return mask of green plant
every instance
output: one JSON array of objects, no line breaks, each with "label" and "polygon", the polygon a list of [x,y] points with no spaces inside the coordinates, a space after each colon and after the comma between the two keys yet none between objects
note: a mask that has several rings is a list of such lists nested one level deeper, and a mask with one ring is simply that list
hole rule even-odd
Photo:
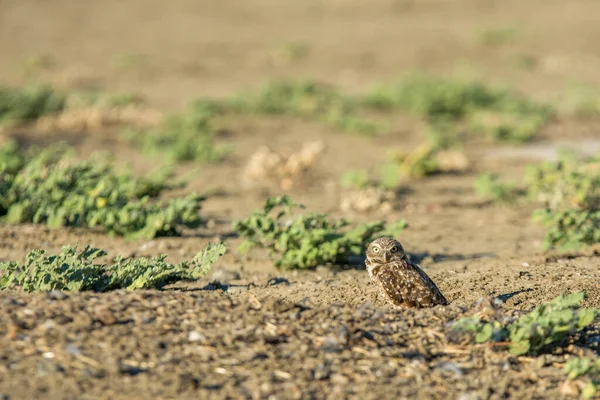
[{"label": "green plant", "polygon": [[564,366],[564,371],[567,375],[567,380],[574,380],[581,377],[585,377],[589,379],[586,386],[583,389],[580,396],[585,399],[593,398],[600,388],[600,359],[596,358],[592,359],[588,357],[576,357],[568,360]]},{"label": "green plant", "polygon": [[129,128],[126,132],[127,139],[134,145],[139,147],[147,154],[160,156],[171,162],[193,161],[208,162],[221,161],[230,151],[229,147],[217,146],[213,143],[216,130],[215,120],[218,110],[217,106],[211,103],[198,101],[191,104],[186,113],[172,115],[168,117],[157,127],[145,130]]},{"label": "green plant", "polygon": [[480,176],[473,186],[479,194],[503,201],[524,198],[540,204],[540,208],[534,211],[533,218],[543,224],[547,230],[543,244],[546,249],[558,247],[562,250],[570,250],[600,242],[600,161],[596,158],[581,158],[571,152],[563,151],[559,160],[530,166],[520,187],[500,182],[495,175],[487,174]]},{"label": "green plant", "polygon": [[554,210],[577,208],[592,210],[600,209],[600,162],[596,159],[582,159],[571,154],[564,153],[559,161],[547,162],[529,167],[526,173],[524,182],[527,187],[530,199],[541,202]]},{"label": "green plant", "polygon": [[196,280],[205,276],[214,262],[226,252],[224,243],[216,244],[209,243],[207,248],[195,256],[191,262],[183,262],[179,264],[169,264],[165,262],[166,255],[150,258],[127,258],[120,256],[113,259],[113,264],[96,264],[97,259],[107,254],[102,250],[88,246],[79,252],[76,246],[67,246],[57,255],[47,256],[44,250],[33,250],[27,256],[26,263],[0,262],[0,290],[13,286],[21,287],[27,292],[56,290],[83,291],[93,290],[99,292],[121,289],[159,289],[174,282]]},{"label": "green plant", "polygon": [[38,153],[16,150],[14,143],[5,146],[13,151],[0,150],[0,157],[6,153],[11,154],[13,164],[1,162],[1,166],[8,165],[0,170],[0,215],[6,222],[16,224],[25,222],[42,223],[54,228],[64,226],[100,227],[106,232],[131,238],[152,238],[158,236],[175,235],[179,226],[197,227],[201,222],[198,212],[203,198],[195,194],[158,203],[151,200],[165,190],[178,186],[166,183],[170,175],[165,171],[140,178],[133,177],[129,172],[117,173],[109,160],[96,156],[84,161],[76,161],[68,156],[68,148],[56,144]]},{"label": "green plant", "polygon": [[481,134],[490,138],[496,141],[511,142],[524,142],[528,141],[546,124],[548,117],[544,114],[536,112],[531,112],[524,110],[512,112],[502,111],[492,111],[483,110],[479,111],[474,111],[467,116],[469,126],[473,132]]},{"label": "green plant", "polygon": [[96,90],[80,90],[64,93],[48,85],[37,85],[20,88],[0,86],[0,124],[14,124],[30,122],[48,114],[58,113],[68,109],[94,106],[101,108],[123,107],[129,104],[142,102],[138,97],[126,94],[111,94]]},{"label": "green plant", "polygon": [[583,117],[593,117],[600,114],[600,87],[589,83],[577,82],[572,82],[560,96],[560,100],[557,101],[559,110],[561,112],[566,116]]},{"label": "green plant", "polygon": [[520,31],[513,27],[499,27],[495,28],[489,28],[478,32],[477,39],[480,44],[488,46],[497,46],[509,43],[514,41],[520,33]]},{"label": "green plant", "polygon": [[561,160],[530,167],[525,177],[529,198],[544,204],[544,208],[538,209],[534,214],[534,219],[541,221],[547,227],[547,234],[544,240],[545,248],[558,247],[564,250],[571,249],[576,249],[582,246],[600,242],[600,162],[596,159],[580,159],[571,154],[563,154]]},{"label": "green plant", "polygon": [[290,115],[308,119],[318,119],[343,131],[351,131],[366,134],[377,134],[383,129],[382,125],[374,121],[354,116],[360,110],[358,102],[344,96],[332,87],[312,81],[299,81],[295,82],[279,81],[273,81],[265,83],[257,93],[244,93],[226,103],[226,107],[239,112],[246,112],[262,114],[283,115]]},{"label": "green plant", "polygon": [[0,123],[7,123],[11,124],[31,121],[36,119],[43,115],[58,112],[64,109],[66,98],[64,94],[58,92],[49,86],[29,86],[22,89],[2,86],[0,86]]},{"label": "green plant", "polygon": [[343,173],[340,179],[340,183],[342,187],[346,188],[361,189],[365,189],[369,184],[369,177],[366,171],[356,170],[350,170]]},{"label": "green plant", "polygon": [[513,202],[518,198],[522,191],[514,185],[501,182],[496,174],[488,173],[484,173],[476,179],[473,186],[476,193],[482,196],[488,197],[496,201],[507,202]]},{"label": "green plant", "polygon": [[533,218],[543,224],[547,230],[543,245],[546,249],[557,247],[563,250],[575,250],[581,248],[582,245],[590,245],[600,242],[600,210],[596,211],[592,211],[580,209],[559,210],[543,209],[538,209],[533,213]]},{"label": "green plant", "polygon": [[40,54],[33,54],[35,55],[30,55],[23,59],[20,66],[22,74],[26,78],[31,78],[37,76],[41,72],[45,71],[51,68],[53,65],[52,59],[49,56]]},{"label": "green plant", "polygon": [[506,141],[527,141],[550,119],[551,109],[547,106],[534,102],[514,93],[490,87],[479,82],[455,81],[433,77],[423,74],[410,74],[395,84],[375,87],[365,99],[365,105],[378,109],[405,109],[424,117],[432,124],[446,124],[453,122],[467,121],[473,133],[485,135],[495,140]]},{"label": "green plant", "polygon": [[467,164],[459,165],[452,161],[448,162],[443,161],[445,156],[447,161],[448,152],[445,153],[446,149],[455,145],[452,139],[445,140],[431,134],[430,139],[409,152],[398,152],[389,154],[387,162],[383,164],[380,170],[380,179],[384,187],[391,188],[395,187],[401,181],[402,177],[417,178],[417,179],[440,173],[452,171],[453,172],[464,170],[468,165],[468,161],[462,152],[456,149],[452,152],[458,154],[459,152]]},{"label": "green plant", "polygon": [[285,64],[291,64],[289,63],[300,61],[304,59],[309,55],[310,51],[310,47],[306,43],[300,42],[281,42],[273,49],[272,54],[274,61]]},{"label": "green plant", "polygon": [[91,90],[78,90],[70,92],[66,98],[65,107],[70,109],[87,107],[110,108],[114,108],[123,107],[132,104],[138,104],[143,102],[141,98],[132,94],[122,93],[109,93],[98,90]]},{"label": "green plant", "polygon": [[366,245],[376,237],[385,235],[396,236],[405,229],[407,225],[405,221],[401,220],[389,226],[382,222],[369,223],[346,229],[351,224],[345,220],[331,221],[325,214],[315,213],[293,215],[292,211],[301,207],[286,196],[270,198],[262,210],[254,212],[249,218],[234,222],[233,228],[245,240],[240,247],[240,251],[245,251],[253,247],[267,248],[274,259],[277,267],[287,269],[305,269],[328,263],[346,263],[351,256],[361,256]]},{"label": "green plant", "polygon": [[509,340],[509,352],[514,355],[535,354],[542,352],[552,345],[558,345],[569,336],[586,328],[600,315],[600,310],[590,309],[581,309],[580,305],[585,297],[585,292],[578,292],[570,295],[561,295],[549,302],[541,305],[530,312],[508,322],[498,321],[485,322],[477,317],[471,317],[458,320],[452,325],[451,331],[472,335],[477,343],[494,342],[502,342]]}]

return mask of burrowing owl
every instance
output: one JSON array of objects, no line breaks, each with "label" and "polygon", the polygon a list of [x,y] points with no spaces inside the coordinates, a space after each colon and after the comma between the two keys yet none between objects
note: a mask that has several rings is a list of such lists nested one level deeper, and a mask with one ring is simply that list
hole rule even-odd
[{"label": "burrowing owl", "polygon": [[379,290],[392,305],[403,308],[414,308],[431,307],[437,305],[446,305],[448,302],[433,281],[415,264],[408,260],[401,244],[395,239],[388,237],[382,237],[371,242],[366,251],[366,267],[372,281],[377,285]]}]

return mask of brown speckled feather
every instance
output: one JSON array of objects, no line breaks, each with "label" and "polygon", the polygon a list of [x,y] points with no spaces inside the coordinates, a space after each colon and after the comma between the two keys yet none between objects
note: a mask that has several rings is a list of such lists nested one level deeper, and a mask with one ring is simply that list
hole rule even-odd
[{"label": "brown speckled feather", "polygon": [[376,266],[372,271],[373,276],[381,292],[389,302],[398,307],[408,307],[412,308],[431,307],[437,305],[447,305],[447,301],[433,281],[416,265],[405,259],[400,259]]}]

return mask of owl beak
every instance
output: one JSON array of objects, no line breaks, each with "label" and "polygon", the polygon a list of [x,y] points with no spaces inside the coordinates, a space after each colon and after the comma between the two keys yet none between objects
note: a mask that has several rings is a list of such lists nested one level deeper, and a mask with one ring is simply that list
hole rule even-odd
[{"label": "owl beak", "polygon": [[386,263],[390,261],[391,257],[391,253],[387,252],[384,252],[383,256],[384,260],[385,263],[386,261]]}]

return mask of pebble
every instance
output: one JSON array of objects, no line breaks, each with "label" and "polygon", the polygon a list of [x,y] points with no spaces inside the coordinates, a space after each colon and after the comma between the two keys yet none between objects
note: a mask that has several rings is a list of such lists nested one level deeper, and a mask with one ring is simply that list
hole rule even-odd
[{"label": "pebble", "polygon": [[445,361],[437,365],[437,368],[441,370],[442,371],[449,372],[453,373],[458,376],[463,376],[464,374],[461,368],[456,364],[451,362]]},{"label": "pebble", "polygon": [[188,335],[188,341],[193,342],[205,342],[206,338],[203,334],[197,331],[190,331]]},{"label": "pebble", "polygon": [[53,290],[48,293],[48,298],[52,300],[62,300],[68,297],[63,291],[55,290]]}]

